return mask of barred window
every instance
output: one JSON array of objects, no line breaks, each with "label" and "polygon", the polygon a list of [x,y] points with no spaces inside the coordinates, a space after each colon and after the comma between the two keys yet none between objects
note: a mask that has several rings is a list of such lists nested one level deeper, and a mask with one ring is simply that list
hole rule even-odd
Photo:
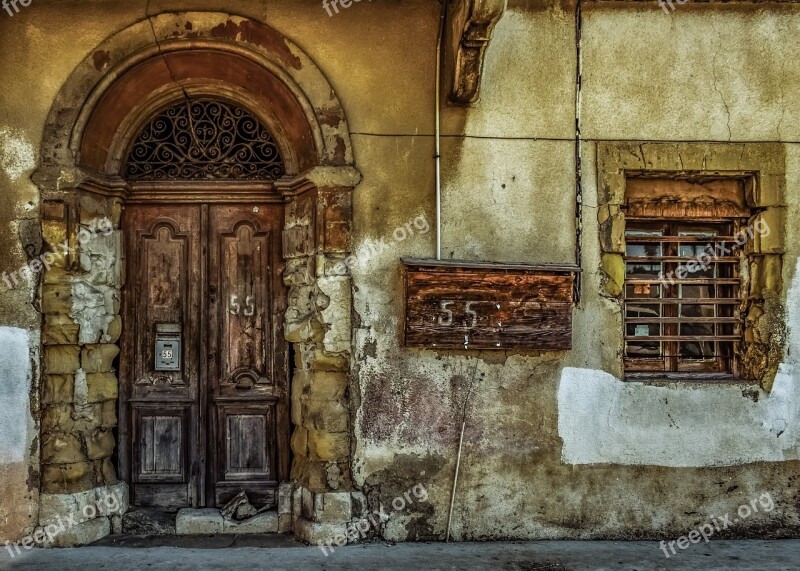
[{"label": "barred window", "polygon": [[742,337],[740,265],[743,220],[735,218],[721,219],[699,218],[695,219],[637,216],[626,218],[626,281],[624,290],[625,366],[626,374],[652,372],[698,374],[726,377],[738,375],[736,359]]}]

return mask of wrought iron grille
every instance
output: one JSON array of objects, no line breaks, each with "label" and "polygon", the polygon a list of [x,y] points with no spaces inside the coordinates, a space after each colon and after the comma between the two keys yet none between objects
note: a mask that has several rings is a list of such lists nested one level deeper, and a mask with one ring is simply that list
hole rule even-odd
[{"label": "wrought iron grille", "polygon": [[135,181],[194,180],[273,180],[283,176],[285,168],[282,156],[272,136],[252,114],[240,107],[219,101],[205,100],[178,103],[158,114],[138,135],[128,155],[125,170],[127,179]]}]

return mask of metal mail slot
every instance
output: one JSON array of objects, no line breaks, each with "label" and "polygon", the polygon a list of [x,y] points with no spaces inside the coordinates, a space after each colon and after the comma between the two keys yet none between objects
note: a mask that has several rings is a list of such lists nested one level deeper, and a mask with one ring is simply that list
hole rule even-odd
[{"label": "metal mail slot", "polygon": [[181,333],[182,329],[180,324],[156,324],[155,352],[155,371],[181,371],[182,344]]}]

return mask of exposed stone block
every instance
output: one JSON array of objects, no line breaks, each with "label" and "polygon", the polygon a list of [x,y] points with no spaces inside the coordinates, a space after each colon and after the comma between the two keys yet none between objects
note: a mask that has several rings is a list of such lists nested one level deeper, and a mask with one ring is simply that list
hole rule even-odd
[{"label": "exposed stone block", "polygon": [[625,250],[625,218],[618,205],[601,205],[598,209],[598,221],[600,224],[600,236],[601,248],[605,252],[624,254]]},{"label": "exposed stone block", "polygon": [[292,380],[291,392],[292,400],[298,400],[304,396],[306,396],[309,391],[313,379],[313,375],[310,371],[296,370]]},{"label": "exposed stone block", "polygon": [[309,429],[313,429],[335,433],[347,432],[349,425],[349,410],[339,402],[330,400],[307,399],[303,403],[302,425]]},{"label": "exposed stone block", "polygon": [[53,346],[45,347],[44,352],[44,371],[48,374],[72,374],[76,372],[80,365],[79,360],[80,350],[77,346],[62,345],[58,346]]},{"label": "exposed stone block", "polygon": [[116,474],[116,470],[110,458],[106,458],[93,461],[94,477],[94,486],[105,486],[117,484],[119,481]]},{"label": "exposed stone block", "polygon": [[602,268],[607,277],[605,284],[605,294],[612,297],[617,297],[621,295],[623,291],[625,276],[625,265],[623,256],[616,254],[604,253],[602,256]]},{"label": "exposed stone block", "polygon": [[350,445],[347,433],[329,433],[324,431],[312,430],[308,430],[307,441],[310,459],[315,460],[335,461],[348,457]]},{"label": "exposed stone block", "polygon": [[303,257],[287,259],[286,266],[283,276],[284,284],[288,286],[301,286],[311,284],[314,280],[314,269],[315,265],[313,256],[308,255]]},{"label": "exposed stone block", "polygon": [[314,494],[314,506],[313,521],[319,522],[346,523],[352,520],[352,504],[350,492],[319,492]]},{"label": "exposed stone block", "polygon": [[340,489],[345,487],[350,483],[349,456],[343,458],[338,461],[330,461],[312,460],[296,454],[292,467],[291,474],[291,478],[311,490],[316,491],[324,491],[333,489],[331,474],[331,467],[334,466],[338,469],[338,474],[335,489]]},{"label": "exposed stone block", "polygon": [[207,534],[222,533],[224,528],[224,519],[217,509],[209,508],[199,509],[185,508],[178,511],[176,518],[176,533],[180,535],[199,534]]},{"label": "exposed stone block", "polygon": [[307,543],[314,545],[321,543],[327,543],[335,541],[337,537],[345,537],[346,544],[346,525],[343,523],[339,524],[335,523],[323,523],[313,522],[303,518],[297,518],[294,523],[294,532],[297,538]]},{"label": "exposed stone block", "polygon": [[110,457],[114,451],[115,445],[115,440],[113,434],[110,430],[95,430],[85,434],[87,457],[91,460],[95,460]]},{"label": "exposed stone block", "polygon": [[314,246],[313,235],[313,230],[311,226],[306,224],[298,224],[285,229],[283,232],[283,250],[284,258],[290,259],[296,257],[308,256],[312,251]]},{"label": "exposed stone block", "polygon": [[115,373],[93,373],[86,376],[87,386],[87,402],[91,403],[107,401],[115,399],[118,394],[118,381]]},{"label": "exposed stone block", "polygon": [[300,516],[311,521],[314,519],[314,493],[306,487],[301,487],[301,505]]},{"label": "exposed stone block", "polygon": [[268,511],[256,515],[248,519],[238,522],[227,520],[223,518],[223,533],[240,534],[256,534],[277,533],[279,530],[278,514],[273,511]]},{"label": "exposed stone block", "polygon": [[70,284],[72,279],[72,275],[68,269],[57,264],[65,262],[60,259],[53,259],[54,254],[51,253],[51,257],[48,259],[53,263],[50,263],[50,268],[45,270],[43,273],[44,284],[48,285],[53,284],[57,285],[62,284]]},{"label": "exposed stone block", "polygon": [[764,254],[779,254],[784,252],[785,248],[785,208],[773,207],[775,208],[769,208],[759,214],[754,223],[754,231],[755,248],[757,252]]},{"label": "exposed stone block", "polygon": [[67,314],[49,314],[45,316],[45,321],[42,332],[42,340],[45,345],[74,345],[78,344],[79,326]]},{"label": "exposed stone block", "polygon": [[67,528],[56,536],[53,544],[57,547],[73,547],[87,545],[96,541],[110,534],[111,530],[110,520],[106,517],[100,517],[77,524],[78,525]]},{"label": "exposed stone block", "polygon": [[51,404],[45,408],[42,417],[42,433],[56,432],[73,433],[82,432],[100,427],[103,413],[103,403],[98,403],[76,407],[72,404]]},{"label": "exposed stone block", "polygon": [[116,412],[117,408],[117,404],[115,400],[110,400],[102,403],[101,405],[99,426],[106,428],[109,428],[117,426],[117,417]]},{"label": "exposed stone block", "polygon": [[296,425],[302,425],[302,402],[305,397],[301,396],[295,397],[293,396],[291,400],[291,409],[290,411],[292,423]]},{"label": "exposed stone block", "polygon": [[116,286],[109,286],[102,283],[92,284],[81,281],[72,283],[72,292],[73,306],[71,314],[80,326],[79,342],[83,344],[95,344],[104,342],[105,333],[110,323],[118,313],[119,291]]},{"label": "exposed stone block", "polygon": [[307,429],[301,426],[296,426],[291,437],[291,448],[294,453],[307,457],[309,455],[307,439],[308,433]]},{"label": "exposed stone block", "polygon": [[758,255],[750,257],[750,296],[754,298],[772,298],[780,296],[782,287],[782,256],[777,254],[770,254],[766,255]]},{"label": "exposed stone block", "polygon": [[313,376],[307,386],[306,393],[309,398],[320,400],[337,400],[345,398],[349,382],[348,374],[343,372],[318,371],[313,373]]},{"label": "exposed stone block", "polygon": [[302,508],[303,486],[297,486],[293,488],[292,497],[292,514],[293,518],[301,517],[302,512]]},{"label": "exposed stone block", "polygon": [[43,313],[54,313],[69,314],[72,308],[72,302],[71,285],[67,284],[45,284],[42,289],[42,300],[41,304]]},{"label": "exposed stone block", "polygon": [[105,343],[116,343],[120,338],[122,331],[122,320],[120,315],[115,315],[106,327],[105,334],[101,340]]},{"label": "exposed stone block", "polygon": [[293,519],[291,514],[278,514],[278,533],[288,533],[292,532],[293,528]]},{"label": "exposed stone block", "polygon": [[68,404],[56,404],[51,406],[47,406],[44,410],[42,416],[42,424],[41,428],[43,433],[50,432],[66,432],[68,433],[73,431],[76,423],[72,417],[72,406]]},{"label": "exposed stone block", "polygon": [[366,496],[363,492],[355,491],[351,493],[351,501],[352,519],[359,519],[367,516],[368,512],[368,505]]},{"label": "exposed stone block", "polygon": [[86,490],[93,487],[93,474],[92,465],[87,462],[81,462],[69,464],[44,464],[41,472],[42,484],[42,492],[46,494],[63,494]]},{"label": "exposed stone block", "polygon": [[67,224],[62,220],[43,220],[41,224],[42,237],[43,241],[49,245],[53,249],[62,244],[67,240]]},{"label": "exposed stone block", "polygon": [[69,494],[41,494],[40,499],[39,521],[42,526],[56,524],[67,519],[71,516],[78,520],[99,516],[107,516],[126,513],[129,506],[129,494],[127,484],[121,482],[112,486],[104,486]]},{"label": "exposed stone block", "polygon": [[786,206],[785,189],[785,185],[786,177],[784,172],[765,172],[761,171],[759,179],[759,186],[755,202],[755,206],[763,207],[778,206]]},{"label": "exposed stone block", "polygon": [[80,439],[74,434],[62,433],[51,433],[43,436],[42,451],[42,464],[64,464],[81,463],[86,461],[86,456],[82,448]]},{"label": "exposed stone block", "polygon": [[296,343],[309,342],[322,342],[325,336],[325,328],[317,319],[312,316],[306,315],[298,320],[296,320],[290,316],[291,306],[286,315],[286,321],[284,331],[287,341]]},{"label": "exposed stone block", "polygon": [[303,360],[303,367],[316,371],[345,372],[349,371],[349,360],[347,354],[329,354],[317,348],[316,345],[310,345],[308,350],[304,347],[300,354]]},{"label": "exposed stone block", "polygon": [[87,373],[100,373],[111,372],[113,369],[113,362],[119,352],[119,346],[112,344],[101,344],[97,345],[87,345],[81,352],[81,368]]},{"label": "exposed stone block", "polygon": [[74,375],[44,375],[43,380],[43,404],[54,404],[58,403],[65,404],[71,403],[73,399],[73,395]]},{"label": "exposed stone block", "polygon": [[292,514],[292,493],[294,488],[291,482],[282,482],[278,488],[278,514]]},{"label": "exposed stone block", "polygon": [[326,330],[324,334],[324,350],[330,353],[347,353],[350,349],[351,319],[351,309],[352,303],[351,284],[349,278],[343,277],[334,277],[330,278],[320,278],[317,282],[321,292],[328,298],[328,303],[320,312],[326,326]]}]

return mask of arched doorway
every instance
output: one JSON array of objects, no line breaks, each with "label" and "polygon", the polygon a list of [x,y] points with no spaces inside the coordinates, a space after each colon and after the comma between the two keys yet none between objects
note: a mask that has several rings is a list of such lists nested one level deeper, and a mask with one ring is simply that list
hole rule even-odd
[{"label": "arched doorway", "polygon": [[[56,296],[54,323],[76,322],[76,335],[43,336],[44,350],[74,355],[75,401],[42,423],[42,439],[58,433],[84,444],[86,470],[77,473],[74,462],[42,465],[42,495],[80,494],[124,480],[130,487],[132,503],[161,506],[218,506],[241,489],[258,505],[291,511],[291,490],[300,487],[312,493],[351,493],[348,399],[350,277],[329,270],[348,257],[352,190],[359,181],[344,114],[330,85],[312,61],[284,36],[262,24],[220,13],[186,13],[154,15],[102,43],[70,76],[51,111],[42,146],[42,163],[33,178],[41,190],[43,237],[66,236],[71,252],[64,267],[44,278],[43,296]],[[82,241],[79,232],[107,219],[114,231]],[[315,383],[342,384],[331,399],[315,398]],[[289,528],[317,520],[318,515],[292,513]]]},{"label": "arched doorway", "polygon": [[[159,507],[222,506],[242,491],[257,509],[277,507],[277,485],[289,477],[289,358],[281,327],[286,305],[282,253],[283,201],[273,183],[285,173],[285,162],[273,136],[252,112],[220,98],[184,98],[160,111],[142,126],[125,156],[122,170],[130,188],[121,222],[127,248],[120,367],[119,445],[121,474],[129,484],[133,504]],[[243,182],[251,187],[242,198],[239,187]]]}]

